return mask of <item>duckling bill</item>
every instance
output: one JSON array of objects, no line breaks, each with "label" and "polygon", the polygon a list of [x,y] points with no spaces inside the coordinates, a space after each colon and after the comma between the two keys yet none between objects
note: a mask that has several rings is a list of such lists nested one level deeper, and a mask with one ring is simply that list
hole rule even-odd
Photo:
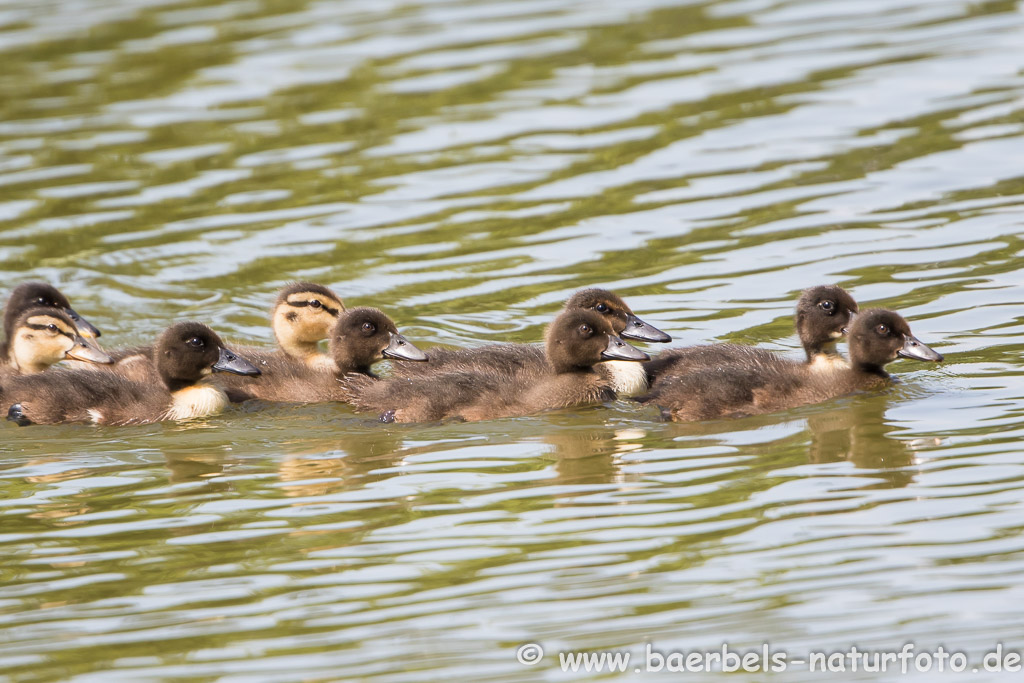
[{"label": "duckling bill", "polygon": [[183,322],[171,326],[157,340],[153,356],[159,381],[135,381],[114,373],[85,370],[56,370],[43,374],[20,376],[4,382],[3,402],[10,405],[7,418],[22,425],[79,422],[112,425],[141,424],[166,420],[181,420],[216,414],[229,404],[223,390],[207,380],[216,371],[256,377],[261,371],[226,347],[214,331],[201,323]]}]

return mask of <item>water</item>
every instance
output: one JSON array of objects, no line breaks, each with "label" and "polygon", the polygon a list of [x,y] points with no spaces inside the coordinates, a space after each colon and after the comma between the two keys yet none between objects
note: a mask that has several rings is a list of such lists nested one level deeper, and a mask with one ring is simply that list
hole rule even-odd
[{"label": "water", "polygon": [[[904,361],[893,366],[903,381],[891,390],[757,418],[692,425],[666,424],[631,404],[467,425],[385,426],[338,406],[248,406],[196,425],[0,427],[0,681],[127,681],[472,680],[561,680],[558,650],[693,650],[771,646],[796,658],[812,650],[944,648],[966,652],[974,667],[995,644],[1024,648],[1019,572],[1024,568],[1023,343],[1024,235],[1024,15],[1018,3],[941,0],[728,0],[706,4],[663,0],[361,1],[8,0],[0,9],[0,272],[3,291],[28,278],[50,279],[102,330],[108,347],[148,341],[174,318],[204,319],[230,339],[271,343],[265,316],[278,286],[298,277],[330,284],[352,305],[379,305],[417,345],[537,340],[564,298],[580,286],[607,285],[681,344],[720,340],[754,343],[800,356],[790,316],[799,289],[838,281],[862,303],[900,309],[920,338],[948,356],[941,368]],[[538,666],[518,664],[515,649],[530,641],[548,651]],[[846,674],[845,679],[896,680],[891,674]],[[795,665],[785,680],[820,679]]]}]

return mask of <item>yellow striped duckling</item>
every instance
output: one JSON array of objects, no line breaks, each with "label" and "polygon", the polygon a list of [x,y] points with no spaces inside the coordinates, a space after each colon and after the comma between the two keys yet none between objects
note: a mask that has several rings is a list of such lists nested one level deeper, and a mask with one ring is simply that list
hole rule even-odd
[{"label": "yellow striped duckling", "polygon": [[[348,375],[341,381],[350,401],[358,409],[380,413],[380,420],[386,422],[417,422],[456,418],[470,421],[517,416],[570,407],[598,404],[617,397],[609,378],[595,370],[595,365],[612,360],[636,362],[648,359],[647,354],[627,344],[618,337],[606,317],[595,311],[576,309],[562,312],[546,331],[545,360],[540,364],[530,362],[518,368],[502,363],[490,368],[485,361],[475,365],[456,363],[457,371],[417,378],[399,377],[378,380],[358,375]],[[479,354],[496,347],[483,347]]]},{"label": "yellow striped duckling", "polygon": [[257,368],[225,347],[218,335],[207,326],[196,322],[180,322],[171,326],[156,341],[154,356],[159,381],[135,381],[116,373],[87,370],[54,370],[47,373],[17,377],[3,383],[2,395],[4,404],[10,406],[7,418],[21,425],[78,422],[112,425],[141,424],[167,420],[182,420],[215,414],[228,405],[228,399],[223,390],[208,380],[213,372],[226,372],[249,376],[260,375]]},{"label": "yellow striped duckling", "polygon": [[25,311],[11,323],[11,335],[0,347],[0,378],[17,375],[38,373],[63,360],[75,360],[93,364],[109,364],[113,362],[111,357],[83,338],[71,317],[61,309],[52,307],[35,307]]},{"label": "yellow striped duckling", "polygon": [[907,322],[897,313],[880,308],[860,312],[854,319],[849,332],[849,365],[814,368],[810,363],[799,363],[759,349],[750,349],[752,353],[726,362],[662,376],[649,395],[636,399],[642,403],[659,405],[665,416],[677,421],[693,421],[776,412],[798,406],[822,402],[840,396],[885,385],[891,379],[883,367],[899,357],[940,363],[944,357],[913,336]]},{"label": "yellow striped duckling", "polygon": [[259,378],[249,379],[227,376],[219,378],[231,400],[237,402],[252,399],[260,399],[269,401],[309,403],[314,402],[341,401],[346,398],[337,379],[351,372],[373,377],[371,366],[381,360],[426,361],[427,356],[400,334],[393,321],[379,309],[358,307],[341,313],[330,335],[329,343],[330,369],[310,366],[281,352],[264,352],[251,356],[262,374]]}]

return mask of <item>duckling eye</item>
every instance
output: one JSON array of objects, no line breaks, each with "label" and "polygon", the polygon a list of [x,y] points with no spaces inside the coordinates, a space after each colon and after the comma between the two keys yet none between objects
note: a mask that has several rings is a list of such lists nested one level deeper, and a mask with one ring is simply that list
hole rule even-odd
[{"label": "duckling eye", "polygon": [[605,313],[609,312],[610,309],[608,305],[602,302],[597,304],[595,308],[598,312]]},{"label": "duckling eye", "polygon": [[582,324],[579,329],[580,333],[585,336],[589,336],[592,332],[592,328],[586,324]]},{"label": "duckling eye", "polygon": [[830,300],[825,300],[819,303],[819,307],[828,314],[831,315],[835,312],[835,303]]},{"label": "duckling eye", "polygon": [[879,324],[876,328],[876,332],[881,335],[888,335],[890,330],[888,326],[884,324]]},{"label": "duckling eye", "polygon": [[47,300],[43,297],[40,297],[36,299],[36,303],[46,306],[48,304]]},{"label": "duckling eye", "polygon": [[199,349],[203,348],[204,344],[202,340],[197,337],[193,337],[186,342],[191,348]]},{"label": "duckling eye", "polygon": [[318,309],[322,307],[321,301],[314,299],[309,301],[309,305],[311,308]]},{"label": "duckling eye", "polygon": [[54,333],[58,332],[58,328],[54,323],[53,325],[52,323],[47,325],[47,330],[53,333]]},{"label": "duckling eye", "polygon": [[362,326],[363,330],[368,333],[372,333],[376,331],[376,328],[374,324],[370,322],[364,322]]}]

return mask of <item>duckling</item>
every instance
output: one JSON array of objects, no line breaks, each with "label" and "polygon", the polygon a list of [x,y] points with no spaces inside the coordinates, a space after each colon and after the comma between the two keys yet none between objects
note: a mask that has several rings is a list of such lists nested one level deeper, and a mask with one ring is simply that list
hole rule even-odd
[{"label": "duckling", "polygon": [[[454,372],[517,372],[522,370],[544,368],[546,361],[544,349],[534,345],[509,343],[490,345],[469,349],[431,349],[428,354],[429,362],[421,366],[404,365],[396,369],[396,375],[404,377],[433,377]],[[596,312],[607,320],[616,334],[628,339],[661,343],[672,341],[670,336],[637,317],[621,297],[606,289],[591,288],[576,292],[565,304],[564,311],[587,310]],[[596,365],[596,370],[605,376],[618,394],[632,395],[647,389],[647,377],[641,364],[633,362],[609,360]]]},{"label": "duckling", "polygon": [[432,421],[453,417],[470,421],[526,415],[549,410],[595,404],[614,399],[616,394],[609,378],[595,370],[596,365],[611,360],[636,362],[648,359],[647,354],[627,344],[618,337],[607,319],[595,311],[575,309],[562,312],[549,327],[545,336],[545,362],[539,365],[531,362],[519,367],[502,364],[491,367],[484,361],[476,365],[457,363],[459,370],[445,374],[421,377],[396,377],[378,380],[358,375],[348,375],[341,382],[350,402],[359,409],[379,412],[383,422],[409,422]]},{"label": "duckling", "polygon": [[[271,312],[271,326],[281,351],[285,356],[296,359],[309,367],[330,371],[335,369],[332,359],[319,351],[318,343],[327,338],[340,312],[345,310],[342,300],[332,290],[319,284],[307,282],[294,282],[280,290]],[[142,381],[156,377],[152,362],[152,346],[139,346],[115,350],[111,354],[116,362],[110,369],[133,380]],[[237,350],[246,357],[261,358],[269,352],[260,348],[238,345]]]},{"label": "duckling", "polygon": [[665,416],[677,421],[693,421],[767,413],[819,402],[858,391],[873,389],[885,385],[890,379],[883,366],[901,357],[934,362],[942,362],[944,357],[914,337],[907,322],[897,313],[879,308],[857,314],[849,333],[849,367],[835,366],[817,370],[807,363],[798,363],[770,353],[752,353],[731,362],[702,366],[695,370],[664,376],[651,393],[638,399],[639,403],[660,405]]},{"label": "duckling", "polygon": [[75,326],[82,336],[89,338],[98,338],[102,333],[94,326],[72,309],[68,300],[61,292],[54,287],[46,283],[36,282],[27,282],[19,285],[11,292],[4,311],[3,324],[5,338],[11,340],[15,323],[26,310],[40,307],[56,309],[64,313],[71,318]]},{"label": "duckling", "polygon": [[0,377],[42,372],[54,364],[63,360],[75,360],[93,364],[109,364],[114,361],[111,357],[84,339],[70,316],[59,308],[36,306],[25,311],[11,324],[12,334],[0,347]]},{"label": "duckling", "polygon": [[[846,363],[835,349],[835,344],[843,335],[858,310],[857,302],[841,287],[833,285],[822,285],[803,290],[796,307],[795,326],[807,357],[807,363],[815,369],[827,369],[834,365],[845,367]],[[774,354],[767,350],[735,344],[712,344],[666,350],[644,365],[651,386],[656,387],[660,377],[693,371],[703,367],[716,366],[724,363],[747,362],[756,357],[773,358]]]},{"label": "duckling", "polygon": [[319,351],[318,342],[328,338],[341,312],[345,310],[342,300],[329,288],[311,282],[296,282],[286,286],[280,291],[272,312],[272,328],[279,347],[287,355],[301,360],[310,367],[334,370],[331,358]]},{"label": "duckling", "polygon": [[182,420],[215,414],[228,405],[228,399],[223,390],[211,383],[208,378],[213,372],[227,372],[255,377],[261,373],[255,366],[226,348],[218,335],[206,325],[194,322],[180,322],[171,326],[156,341],[154,356],[160,382],[137,382],[114,373],[88,370],[55,370],[44,374],[28,375],[5,380],[3,390],[4,404],[11,403],[7,418],[22,425],[80,422],[110,425],[142,424],[166,420]]},{"label": "duckling", "polygon": [[329,344],[331,371],[324,367],[311,367],[302,361],[280,352],[259,352],[248,356],[261,370],[262,376],[256,379],[227,376],[221,378],[220,382],[234,403],[255,398],[269,401],[286,402],[320,402],[345,400],[338,379],[349,373],[357,373],[372,377],[371,366],[381,360],[427,361],[427,356],[401,335],[392,320],[377,308],[357,307],[341,313],[331,333]]}]

